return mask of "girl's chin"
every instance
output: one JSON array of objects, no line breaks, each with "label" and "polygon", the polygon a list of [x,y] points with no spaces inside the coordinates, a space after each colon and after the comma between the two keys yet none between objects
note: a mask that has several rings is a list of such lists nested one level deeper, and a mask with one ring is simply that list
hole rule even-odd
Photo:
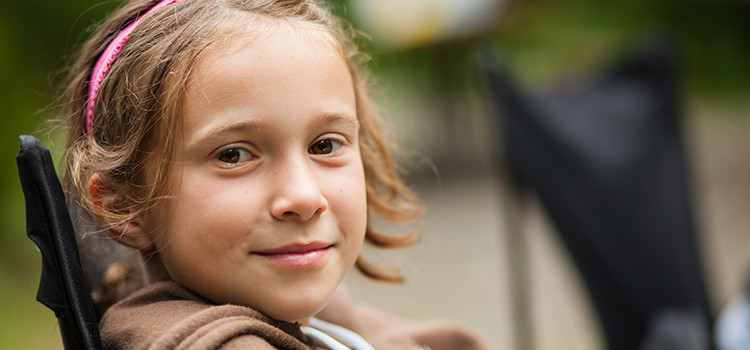
[{"label": "girl's chin", "polygon": [[[300,323],[304,325],[308,323],[309,318],[320,312],[327,304],[329,298],[327,298],[321,302],[312,302],[301,305],[297,304],[297,306],[292,309],[274,309],[258,310],[270,317],[277,320],[293,323]],[[286,306],[293,306],[293,303],[287,303]]]}]

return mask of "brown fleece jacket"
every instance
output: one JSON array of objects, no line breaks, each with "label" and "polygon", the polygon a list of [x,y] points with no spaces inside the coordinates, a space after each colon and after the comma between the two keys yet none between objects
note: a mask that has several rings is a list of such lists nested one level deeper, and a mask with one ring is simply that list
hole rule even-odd
[{"label": "brown fleece jacket", "polygon": [[[272,319],[250,308],[233,305],[214,305],[173,282],[160,282],[143,288],[110,308],[104,316],[100,327],[103,344],[106,350],[121,349],[150,349],[154,350],[171,349],[209,350],[218,349],[287,349],[291,350],[316,349],[314,342],[301,333],[299,325]],[[379,350],[409,350],[420,349],[443,350],[491,350],[487,342],[468,330],[452,323],[439,321],[427,322],[407,322],[365,305],[354,303],[345,291],[338,291],[328,306],[316,317],[342,326],[359,334]]]}]

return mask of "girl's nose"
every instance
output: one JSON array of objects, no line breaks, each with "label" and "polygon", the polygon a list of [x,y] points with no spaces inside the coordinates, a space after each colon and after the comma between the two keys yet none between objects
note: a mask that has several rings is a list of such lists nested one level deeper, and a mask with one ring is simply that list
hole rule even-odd
[{"label": "girl's nose", "polygon": [[327,209],[328,203],[321,190],[318,180],[313,171],[307,164],[302,164],[292,167],[285,167],[280,171],[275,174],[276,179],[272,179],[276,184],[277,195],[274,197],[271,209],[271,215],[280,220],[293,220],[306,221],[318,216]]}]

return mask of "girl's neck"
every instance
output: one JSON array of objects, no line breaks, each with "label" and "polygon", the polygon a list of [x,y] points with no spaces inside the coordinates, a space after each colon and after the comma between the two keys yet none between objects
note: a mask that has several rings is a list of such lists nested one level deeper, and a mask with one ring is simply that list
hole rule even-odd
[{"label": "girl's neck", "polygon": [[145,262],[145,266],[147,271],[147,284],[163,281],[174,281],[170,274],[163,263],[158,253],[154,252],[144,253],[143,258]]}]

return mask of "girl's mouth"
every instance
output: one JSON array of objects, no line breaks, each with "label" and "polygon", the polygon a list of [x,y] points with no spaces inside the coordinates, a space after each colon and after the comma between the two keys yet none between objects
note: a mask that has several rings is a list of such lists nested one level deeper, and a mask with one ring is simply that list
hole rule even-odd
[{"label": "girl's mouth", "polygon": [[310,243],[297,243],[267,250],[253,252],[256,254],[282,266],[289,268],[294,268],[298,269],[314,267],[324,261],[328,254],[329,250],[333,245],[329,243],[316,242]]}]

